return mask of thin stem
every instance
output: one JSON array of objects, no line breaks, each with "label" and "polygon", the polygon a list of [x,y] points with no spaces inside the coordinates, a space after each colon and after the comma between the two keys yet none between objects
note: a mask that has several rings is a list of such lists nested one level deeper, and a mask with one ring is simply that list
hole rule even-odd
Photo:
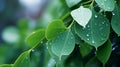
[{"label": "thin stem", "polygon": [[60,18],[63,20],[70,15],[70,12],[68,12],[62,17]]},{"label": "thin stem", "polygon": [[91,2],[90,6],[93,6],[95,0],[92,0],[92,4]]},{"label": "thin stem", "polygon": [[68,27],[69,30],[72,26],[74,22],[74,19],[72,22]]},{"label": "thin stem", "polygon": [[83,4],[87,4],[93,1],[91,0],[83,3],[81,4],[85,5]]}]

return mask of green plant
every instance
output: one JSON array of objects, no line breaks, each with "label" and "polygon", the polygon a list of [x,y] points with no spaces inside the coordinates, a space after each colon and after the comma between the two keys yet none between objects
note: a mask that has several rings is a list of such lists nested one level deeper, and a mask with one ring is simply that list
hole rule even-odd
[{"label": "green plant", "polygon": [[[34,58],[40,59],[42,60],[38,62],[43,66],[40,67],[55,67],[53,66],[60,67],[101,67],[101,65],[104,67],[108,61],[110,57],[112,50],[112,46],[111,39],[109,39],[113,36],[109,35],[114,31],[114,34],[120,35],[120,24],[119,20],[120,16],[120,11],[119,7],[120,5],[120,1],[110,0],[64,0],[60,0],[60,1],[62,4],[62,6],[60,10],[66,9],[66,11],[61,13],[59,10],[57,14],[54,14],[52,15],[58,18],[50,22],[46,29],[40,29],[34,32],[28,36],[26,40],[29,45],[32,48],[22,53],[15,62],[14,64],[10,65],[1,65],[0,67],[33,67],[29,64],[31,64],[31,60],[34,64],[35,60],[33,61]],[[44,58],[43,56],[39,57],[37,56],[36,58],[34,55],[34,51],[43,51],[44,53],[43,52]],[[48,65],[51,61],[52,63],[50,64],[52,65]],[[66,5],[67,3],[68,7]],[[111,38],[113,39],[115,37]]]}]

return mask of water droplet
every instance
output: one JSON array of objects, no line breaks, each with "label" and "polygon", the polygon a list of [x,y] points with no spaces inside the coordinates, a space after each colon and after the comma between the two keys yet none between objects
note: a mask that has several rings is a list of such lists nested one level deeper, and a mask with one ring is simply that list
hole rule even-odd
[{"label": "water droplet", "polygon": [[113,17],[114,15],[116,14],[112,12]]},{"label": "water droplet", "polygon": [[105,22],[102,22],[102,24],[105,24]]},{"label": "water droplet", "polygon": [[35,50],[32,50],[33,53]]},{"label": "water droplet", "polygon": [[102,27],[99,29],[102,30],[104,28]]},{"label": "water droplet", "polygon": [[73,37],[70,38],[73,39]]},{"label": "water droplet", "polygon": [[93,39],[92,41],[93,45],[95,42]]},{"label": "water droplet", "polygon": [[43,41],[40,42],[43,43]]},{"label": "water droplet", "polygon": [[88,25],[87,27],[89,28],[91,26]]},{"label": "water droplet", "polygon": [[95,15],[95,19],[96,18],[99,16]]},{"label": "water droplet", "polygon": [[88,37],[89,35],[90,34],[85,35]]},{"label": "water droplet", "polygon": [[89,38],[86,39],[89,41]]}]

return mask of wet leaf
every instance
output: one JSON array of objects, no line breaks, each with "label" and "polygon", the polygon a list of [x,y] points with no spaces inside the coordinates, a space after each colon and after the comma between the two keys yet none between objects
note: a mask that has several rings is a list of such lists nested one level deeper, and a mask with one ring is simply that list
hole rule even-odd
[{"label": "wet leaf", "polygon": [[104,45],[100,46],[97,51],[97,58],[104,64],[107,62],[111,54],[112,50],[112,46],[110,41],[107,41]]},{"label": "wet leaf", "polygon": [[95,47],[96,48],[100,46],[106,42],[109,36],[110,30],[110,25],[107,19],[102,15],[97,13],[93,10],[92,11],[92,17],[86,27],[87,28],[84,28],[77,24],[75,26],[75,30],[78,36],[82,38],[81,39],[88,43],[89,44]]},{"label": "wet leaf", "polygon": [[34,47],[40,43],[45,37],[45,30],[43,29],[39,29],[41,30],[38,30],[32,33],[27,37],[26,42],[32,47]]},{"label": "wet leaf", "polygon": [[99,6],[100,7],[105,11],[113,11],[115,7],[115,1],[113,0],[95,0],[96,2]]},{"label": "wet leaf", "polygon": [[71,31],[69,30],[66,31],[58,35],[51,43],[52,47],[50,48],[52,48],[52,52],[57,56],[58,56],[61,61],[61,57],[64,55],[69,55],[73,50],[75,46],[75,39]]},{"label": "wet leaf", "polygon": [[71,12],[71,15],[73,18],[77,23],[85,28],[92,16],[92,13],[90,9],[88,8],[84,8],[82,5],[80,8],[76,9]]},{"label": "wet leaf", "polygon": [[45,34],[47,39],[50,40],[54,39],[58,34],[66,30],[66,28],[62,20],[58,19],[53,21],[48,25],[48,26],[46,30],[46,33]]}]

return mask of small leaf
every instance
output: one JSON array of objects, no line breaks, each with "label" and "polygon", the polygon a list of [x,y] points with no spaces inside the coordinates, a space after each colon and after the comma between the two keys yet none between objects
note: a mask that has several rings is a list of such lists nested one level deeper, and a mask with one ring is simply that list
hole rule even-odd
[{"label": "small leaf", "polygon": [[115,7],[115,1],[113,0],[95,0],[96,2],[99,6],[100,7],[105,11],[113,11]]},{"label": "small leaf", "polygon": [[120,36],[120,9],[117,5],[115,9],[112,13],[113,14],[111,24],[112,25],[112,29]]},{"label": "small leaf", "polygon": [[97,51],[97,58],[104,64],[107,62],[111,54],[112,50],[112,46],[110,41],[107,41],[104,45],[100,46]]},{"label": "small leaf", "polygon": [[68,7],[72,7],[80,2],[82,0],[66,0],[66,2],[68,6]]},{"label": "small leaf", "polygon": [[30,54],[31,50],[29,50],[24,52],[18,57],[18,58],[15,62],[13,66],[14,67],[30,67]]},{"label": "small leaf", "polygon": [[0,65],[0,67],[12,67],[14,65],[10,64],[4,64]]},{"label": "small leaf", "polygon": [[66,30],[67,29],[64,24],[62,20],[58,19],[53,21],[48,25],[48,29],[47,27],[46,32],[45,34],[47,39],[50,40],[54,39],[58,34]]},{"label": "small leaf", "polygon": [[88,8],[84,8],[82,5],[80,8],[76,9],[71,12],[71,15],[73,18],[77,23],[85,28],[92,16],[92,13],[90,9]]},{"label": "small leaf", "polygon": [[45,37],[45,30],[41,29],[39,30],[38,30],[34,32],[27,37],[26,42],[32,47],[34,47],[40,43]]},{"label": "small leaf", "polygon": [[93,13],[92,17],[86,27],[87,28],[84,28],[80,26],[77,24],[75,26],[75,30],[78,36],[82,38],[81,39],[88,43],[89,44],[95,47],[96,48],[100,46],[106,42],[109,36],[110,30],[110,24],[108,20],[102,15],[97,13],[93,10],[92,11],[92,15]]},{"label": "small leaf", "polygon": [[71,31],[69,30],[66,31],[58,35],[51,43],[52,47],[51,46],[52,51],[55,55],[59,57],[59,60],[61,60],[61,57],[64,55],[69,55],[73,50],[75,46],[75,39]]},{"label": "small leaf", "polygon": [[96,57],[94,57],[88,61],[85,65],[85,67],[102,67],[99,61]]},{"label": "small leaf", "polygon": [[81,45],[80,48],[80,52],[83,58],[90,54],[93,49],[94,48],[90,45],[86,43],[85,43]]}]

